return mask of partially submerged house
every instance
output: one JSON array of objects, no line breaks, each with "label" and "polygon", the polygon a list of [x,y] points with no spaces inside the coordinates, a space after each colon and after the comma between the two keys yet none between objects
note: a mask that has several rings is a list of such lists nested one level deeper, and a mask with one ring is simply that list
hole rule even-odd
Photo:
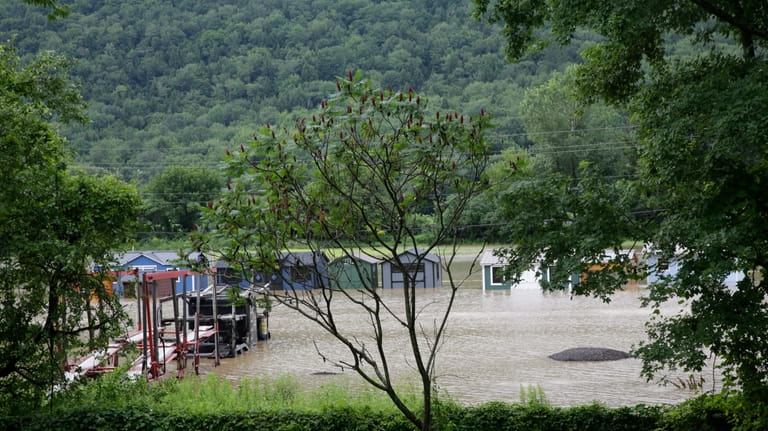
[{"label": "partially submerged house", "polygon": [[[591,273],[604,270],[610,268],[614,268],[618,265],[638,265],[639,258],[633,249],[618,250],[618,254],[613,250],[607,249],[602,252],[602,256],[598,261],[590,262],[582,262],[584,268],[582,273],[566,274],[566,281],[558,287],[569,290],[583,282]],[[562,279],[563,274],[557,274],[556,272],[562,270],[556,266],[545,266],[540,269],[541,281],[547,283],[556,278]],[[637,282],[631,279],[625,287],[631,288],[636,287]]]},{"label": "partially submerged house", "polygon": [[[188,269],[189,265],[175,251],[164,251],[130,251],[116,257],[117,269],[124,271],[137,270],[140,278],[143,273],[167,272]],[[165,279],[158,281],[157,290],[158,296],[171,296],[173,288],[178,294],[184,290],[188,292],[208,288],[208,276],[204,274],[197,274],[174,279]],[[126,285],[135,282],[134,278],[120,276],[115,284],[116,292],[123,293]],[[187,258],[193,260],[200,258],[200,252],[193,252]]]},{"label": "partially submerged house", "polygon": [[329,260],[323,252],[283,252],[278,255],[278,268],[273,272],[268,273],[254,270],[244,270],[235,266],[224,260],[217,261],[215,265],[216,271],[216,286],[220,287],[229,286],[235,286],[245,289],[252,287],[261,288],[267,288],[271,290],[309,290],[328,285],[328,268]]},{"label": "partially submerged house", "polygon": [[383,261],[381,265],[382,275],[382,288],[403,288],[409,276],[416,288],[440,287],[442,284],[442,270],[440,257],[434,254],[424,252],[414,249],[410,249],[400,254],[397,259],[391,259]]},{"label": "partially submerged house", "polygon": [[[557,274],[558,268],[555,266],[545,266],[540,268],[540,279],[542,283],[552,283],[554,279],[561,277]],[[581,279],[581,274],[568,274],[565,282],[558,288],[566,289],[570,290],[571,289],[579,284]]]},{"label": "partially submerged house", "polygon": [[363,253],[357,253],[340,257],[333,260],[329,264],[329,279],[332,287],[344,289],[374,289],[379,287],[379,270],[382,260]]},{"label": "partially submerged house", "polygon": [[270,281],[270,289],[275,290],[308,290],[325,287],[329,287],[328,270],[329,259],[323,252],[284,252],[279,255],[279,276],[274,279],[274,283]]},{"label": "partially submerged house", "polygon": [[[657,283],[668,277],[675,277],[680,270],[680,262],[678,258],[683,252],[683,250],[676,250],[675,256],[669,258],[663,257],[655,250],[647,245],[642,254],[649,271],[646,281],[649,284]],[[724,278],[723,283],[729,290],[734,291],[738,283],[745,278],[744,273],[735,271],[730,273]]]},{"label": "partially submerged house", "polygon": [[537,267],[525,271],[521,276],[521,281],[517,284],[513,285],[506,275],[506,268],[508,264],[508,258],[498,255],[497,250],[486,250],[481,257],[480,264],[482,271],[482,286],[483,292],[493,290],[509,290],[513,288],[540,288],[536,275]]},{"label": "partially submerged house", "polygon": [[[587,277],[590,272],[600,271],[607,268],[613,268],[620,265],[637,266],[639,262],[639,257],[634,249],[624,249],[616,251],[608,249],[604,251],[603,258],[598,262],[594,262],[588,266],[585,273],[581,274],[580,281],[582,281]],[[624,286],[628,288],[637,288],[637,280],[631,280]]]}]

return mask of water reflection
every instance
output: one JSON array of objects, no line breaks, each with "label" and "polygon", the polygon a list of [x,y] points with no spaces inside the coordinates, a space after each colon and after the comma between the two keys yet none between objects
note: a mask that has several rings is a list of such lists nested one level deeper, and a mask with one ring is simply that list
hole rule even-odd
[{"label": "water reflection", "polygon": [[[493,400],[513,402],[519,400],[521,386],[540,385],[551,402],[556,405],[574,405],[598,401],[610,406],[668,403],[675,403],[690,397],[691,393],[670,386],[662,387],[640,378],[641,362],[636,359],[602,362],[559,362],[548,359],[548,355],[573,347],[604,347],[628,351],[631,346],[644,338],[644,325],[650,310],[640,308],[638,291],[618,292],[609,305],[593,298],[571,297],[566,293],[544,294],[534,286],[525,286],[512,291],[483,293],[479,288],[463,288],[459,291],[450,320],[446,339],[437,361],[439,386],[461,402],[474,404]],[[330,358],[342,359],[349,357],[340,344],[312,323],[283,307],[276,306],[270,320],[272,339],[258,344],[239,357],[224,360],[214,373],[233,379],[249,376],[270,377],[290,372],[311,385],[335,379],[354,378],[355,374],[347,370],[338,375],[312,375],[318,372],[340,372],[318,356],[317,349]],[[386,339],[396,374],[405,380],[415,375],[406,352],[407,340],[391,320],[385,330],[392,335]],[[448,296],[448,289],[426,289],[419,294],[420,304],[426,304],[421,319],[430,326]],[[349,304],[341,304],[336,311],[337,322],[362,339],[369,333],[359,311]],[[384,291],[388,301],[400,302],[400,290]]]}]

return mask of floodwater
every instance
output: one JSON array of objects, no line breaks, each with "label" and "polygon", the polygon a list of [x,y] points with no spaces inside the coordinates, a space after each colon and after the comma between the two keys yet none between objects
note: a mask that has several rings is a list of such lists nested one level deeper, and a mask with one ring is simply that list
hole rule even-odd
[{"label": "floodwater", "polygon": [[[548,355],[573,347],[603,347],[627,351],[644,338],[644,325],[651,311],[640,307],[641,288],[615,294],[609,304],[593,298],[572,297],[567,293],[545,294],[534,284],[520,286],[510,291],[482,291],[479,276],[476,272],[460,288],[450,316],[445,339],[437,356],[437,385],[451,397],[465,404],[477,404],[489,401],[517,402],[520,398],[521,388],[540,387],[550,402],[560,406],[578,405],[597,401],[612,407],[628,405],[677,403],[693,396],[694,392],[646,381],[640,374],[641,363],[637,358],[600,362],[560,362],[549,359]],[[285,307],[275,306],[270,316],[271,340],[259,342],[238,357],[222,359],[221,365],[209,371],[233,380],[249,377],[269,378],[292,373],[307,384],[316,386],[329,381],[362,381],[354,372],[334,367],[317,352],[332,360],[350,360],[342,345],[318,326]],[[402,381],[415,381],[416,372],[409,354],[408,342],[400,326],[390,319],[385,323],[386,347],[393,372]],[[373,348],[369,325],[357,307],[346,301],[339,301],[334,315],[338,325],[358,340]],[[445,287],[420,291],[418,299],[425,331],[431,331],[448,298],[449,290]],[[395,308],[402,303],[401,290],[388,290],[382,294]],[[706,390],[712,386],[710,369],[703,372]]]}]

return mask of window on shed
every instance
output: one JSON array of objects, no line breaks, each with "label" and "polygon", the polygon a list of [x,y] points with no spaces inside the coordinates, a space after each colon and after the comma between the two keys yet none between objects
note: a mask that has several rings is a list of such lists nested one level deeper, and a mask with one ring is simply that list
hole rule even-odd
[{"label": "window on shed", "polygon": [[499,285],[503,284],[506,280],[505,274],[504,267],[500,266],[491,267],[491,284],[495,285]]},{"label": "window on shed", "polygon": [[425,269],[425,265],[423,262],[418,264],[414,263],[404,263],[402,267],[396,265],[392,265],[392,273],[404,273],[406,272],[412,274],[423,273]]},{"label": "window on shed", "polygon": [[657,270],[660,271],[666,271],[669,269],[670,261],[669,259],[663,259],[659,258],[657,266]]}]

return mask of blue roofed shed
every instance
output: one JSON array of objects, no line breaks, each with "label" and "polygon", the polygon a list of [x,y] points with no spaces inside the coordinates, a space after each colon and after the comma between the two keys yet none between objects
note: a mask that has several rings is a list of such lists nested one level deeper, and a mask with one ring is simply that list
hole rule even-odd
[{"label": "blue roofed shed", "polygon": [[319,288],[328,287],[328,268],[329,260],[325,254],[321,252],[288,252],[280,254],[279,258],[280,262],[280,285],[270,283],[270,289],[297,290],[308,290]]},{"label": "blue roofed shed", "polygon": [[[175,251],[154,250],[154,251],[130,251],[116,257],[117,269],[126,270],[136,269],[141,273],[148,273],[172,271],[190,268]],[[158,296],[167,296],[171,294],[174,285],[177,293],[180,293],[186,289],[187,292],[206,288],[208,283],[208,279],[207,275],[201,274],[176,279],[174,284],[169,280],[163,280],[159,281],[158,292]],[[193,252],[187,257],[195,261],[201,253]],[[122,291],[121,286],[118,286],[118,292]]]}]

